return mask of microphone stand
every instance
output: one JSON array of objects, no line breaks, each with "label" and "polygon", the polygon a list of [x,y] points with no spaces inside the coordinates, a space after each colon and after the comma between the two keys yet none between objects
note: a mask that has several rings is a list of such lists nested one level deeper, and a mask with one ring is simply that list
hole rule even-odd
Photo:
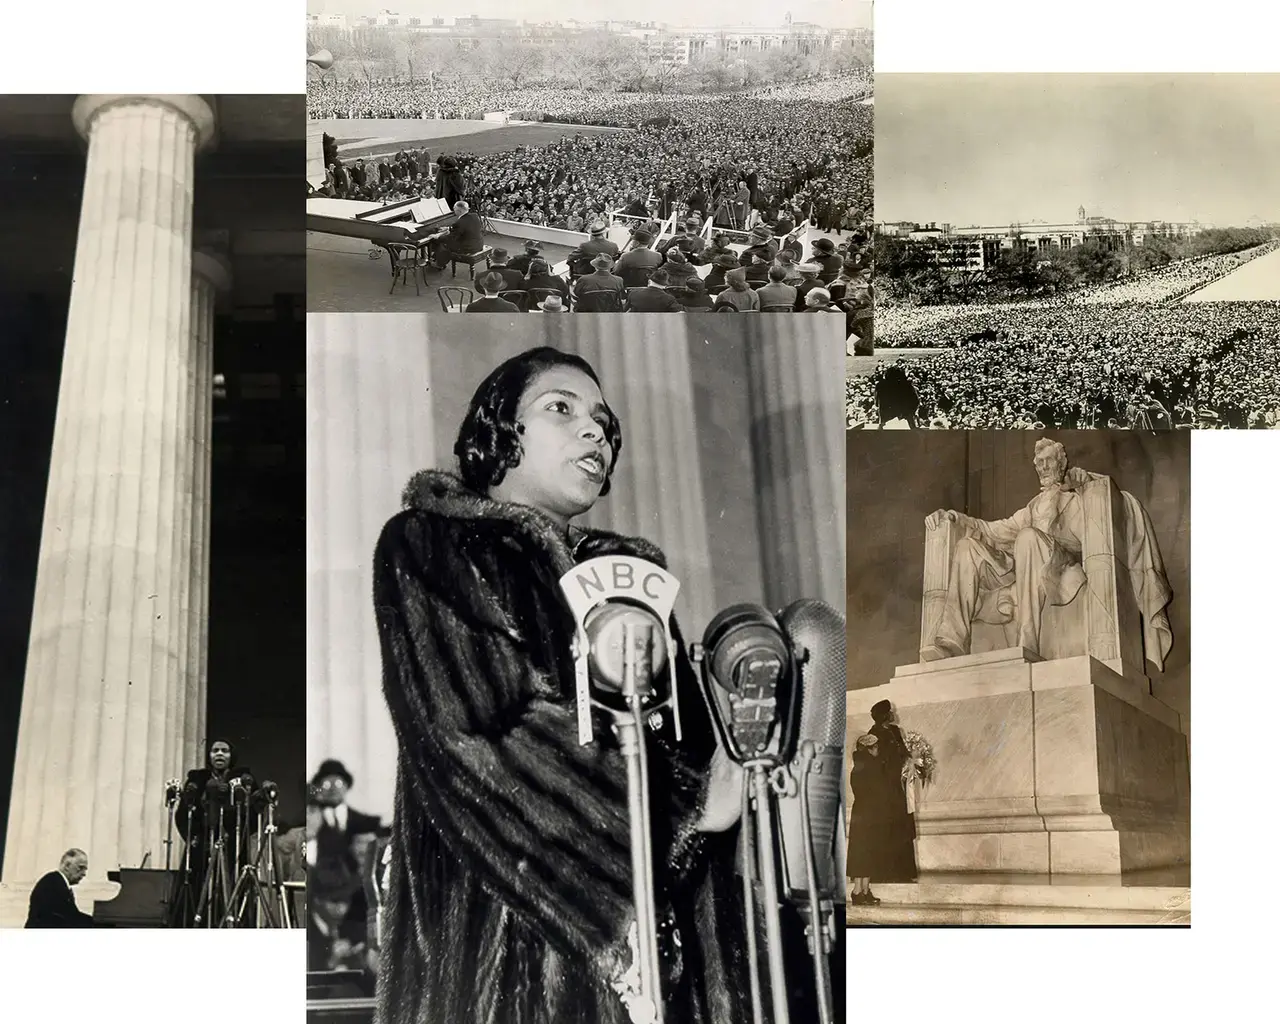
[{"label": "microphone stand", "polygon": [[834,940],[834,905],[832,900],[820,900],[817,881],[816,857],[812,839],[813,833],[809,809],[809,778],[816,754],[816,746],[810,739],[801,744],[799,772],[802,780],[799,805],[803,833],[806,838],[804,845],[808,896],[808,905],[800,907],[800,914],[806,925],[806,932],[812,957],[821,1024],[833,1024],[833,1001],[828,959]]},{"label": "microphone stand", "polygon": [[614,715],[614,727],[627,768],[630,833],[638,941],[637,946],[641,1011],[648,1009],[647,1021],[662,1024],[663,1012],[657,938],[657,918],[651,840],[647,749],[643,737],[644,715],[640,700],[650,687],[652,672],[651,651],[652,629],[644,624],[624,623],[624,670],[622,694],[627,704],[627,712]]},{"label": "microphone stand", "polygon": [[[748,761],[742,766],[748,771],[751,800],[755,804],[756,845],[759,852],[759,870],[763,889],[765,928],[773,1017],[772,1024],[789,1024],[788,996],[782,950],[782,939],[777,865],[774,846],[774,829],[769,777],[769,772],[774,766],[772,760],[767,758]],[[753,963],[753,974],[757,968]]]}]

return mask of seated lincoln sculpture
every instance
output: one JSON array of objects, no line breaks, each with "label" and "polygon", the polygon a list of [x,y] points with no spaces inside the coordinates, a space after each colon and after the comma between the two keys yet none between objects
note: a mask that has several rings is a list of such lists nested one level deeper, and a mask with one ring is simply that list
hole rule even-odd
[{"label": "seated lincoln sculpture", "polygon": [[[1145,627],[1145,656],[1161,667],[1171,644],[1166,608],[1171,595],[1151,521],[1136,497],[1119,491],[1118,520],[1110,534],[1097,526],[1102,514],[1084,497],[1090,487],[1111,488],[1109,479],[1068,465],[1065,448],[1056,441],[1041,438],[1035,445],[1034,462],[1041,491],[1010,518],[987,522],[952,510],[938,510],[926,518],[927,536],[953,523],[950,544],[938,545],[931,540],[926,559],[949,559],[949,564],[926,565],[926,592],[930,575],[945,585],[926,597],[926,611],[920,651],[922,661],[934,661],[970,654],[975,622],[1003,626],[1011,644],[1039,656],[1042,652],[1042,630],[1047,606],[1066,606],[1088,591],[1089,574],[1104,564],[1111,565],[1105,583],[1122,582],[1120,597],[1106,598],[1107,587],[1094,587],[1094,595],[1115,619],[1117,600],[1133,601]],[[1102,550],[1085,552],[1088,517],[1094,520],[1092,535]]]}]

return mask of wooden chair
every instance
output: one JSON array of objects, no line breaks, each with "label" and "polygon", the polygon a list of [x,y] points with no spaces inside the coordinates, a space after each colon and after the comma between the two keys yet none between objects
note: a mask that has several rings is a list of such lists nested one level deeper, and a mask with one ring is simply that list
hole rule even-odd
[{"label": "wooden chair", "polygon": [[760,311],[763,312],[794,312],[794,307],[788,303],[772,304],[763,306]]},{"label": "wooden chair", "polygon": [[[564,296],[558,289],[550,288],[533,288],[528,291],[528,308],[534,308],[550,295]],[[566,309],[571,305],[570,300],[566,298],[565,303]]]},{"label": "wooden chair", "polygon": [[451,270],[451,277],[456,277],[456,269],[459,264],[464,264],[468,266],[470,279],[474,281],[474,267],[483,261],[489,269],[493,248],[488,246],[483,246],[479,251],[472,253],[449,253],[449,262]]},{"label": "wooden chair", "polygon": [[[471,289],[453,286],[437,287],[437,291],[441,301],[442,307],[445,312],[463,312],[467,306],[474,300],[474,293]],[[457,296],[456,302],[452,296]]]},{"label": "wooden chair", "polygon": [[531,301],[530,292],[523,290],[507,290],[499,293],[499,297],[516,305],[521,312],[527,312],[530,307]]},{"label": "wooden chair", "polygon": [[586,292],[576,300],[575,308],[576,312],[622,312],[624,308],[623,298],[618,292],[596,290]]},{"label": "wooden chair", "polygon": [[425,264],[425,256],[419,247],[404,243],[386,243],[385,246],[390,258],[392,282],[389,294],[393,293],[397,283],[407,283],[407,276],[412,275],[415,285],[416,294],[420,294],[419,276]]}]

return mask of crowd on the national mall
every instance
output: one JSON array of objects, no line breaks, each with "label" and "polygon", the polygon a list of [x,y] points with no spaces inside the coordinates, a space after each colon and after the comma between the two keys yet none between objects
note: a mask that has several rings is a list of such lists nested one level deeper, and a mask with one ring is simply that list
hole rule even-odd
[{"label": "crowd on the national mall", "polygon": [[849,428],[876,427],[894,420],[908,426],[963,429],[1124,428],[1259,428],[1280,426],[1280,302],[1233,303],[1091,305],[1073,308],[1067,317],[1061,306],[1023,305],[878,310],[876,346],[883,351],[886,341],[901,347],[937,349],[937,353],[881,364],[871,374],[849,377],[845,399]]}]

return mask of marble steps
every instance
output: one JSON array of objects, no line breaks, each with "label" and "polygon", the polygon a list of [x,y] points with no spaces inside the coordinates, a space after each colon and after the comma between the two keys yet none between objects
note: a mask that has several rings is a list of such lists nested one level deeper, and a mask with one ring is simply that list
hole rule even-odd
[{"label": "marble steps", "polygon": [[1185,886],[1133,886],[1113,884],[917,883],[872,886],[883,903],[873,907],[846,904],[847,922],[850,926],[911,924],[926,925],[1044,925],[1189,924],[1191,909],[1190,888]]}]

